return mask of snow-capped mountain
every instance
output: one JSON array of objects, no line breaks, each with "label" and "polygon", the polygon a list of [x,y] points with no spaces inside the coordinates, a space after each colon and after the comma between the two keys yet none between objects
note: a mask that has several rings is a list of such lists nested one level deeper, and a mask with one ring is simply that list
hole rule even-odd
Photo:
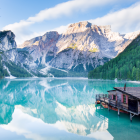
[{"label": "snow-capped mountain", "polygon": [[82,22],[76,23],[69,25],[69,26],[63,34],[59,34],[56,32],[48,32],[42,36],[34,38],[30,40],[24,42],[21,47],[25,50],[29,52],[33,59],[32,62],[26,61],[27,62],[23,62],[28,65],[30,69],[39,68],[37,67],[43,68],[42,73],[47,73],[47,71],[51,73],[52,68],[54,69],[58,69],[65,70],[70,72],[74,71],[75,72],[88,72],[88,71],[93,69],[100,65],[102,65],[106,62],[115,57],[119,53],[123,51],[126,47],[139,33],[139,31],[123,35],[120,35],[119,33],[111,31],[111,26],[101,26],[93,25],[90,23],[86,21],[87,22]]},{"label": "snow-capped mountain", "polygon": [[[92,70],[98,66],[103,64],[111,59],[115,57],[126,48],[135,37],[140,33],[139,31],[122,35],[116,32],[111,31],[111,26],[101,26],[93,25],[86,21],[72,24],[61,34],[55,31],[48,32],[42,36],[36,37],[30,40],[26,41],[20,46],[22,48],[17,48],[15,40],[14,41],[15,35],[10,31],[0,32],[0,46],[1,52],[5,55],[1,55],[4,61],[9,63],[10,60],[14,66],[14,64],[18,65],[21,69],[23,69],[25,74],[21,75],[32,76],[53,76],[57,77],[70,76],[86,76],[89,71]],[[8,73],[12,71],[9,65],[3,64]],[[18,78],[18,75],[13,72],[11,73]]]}]

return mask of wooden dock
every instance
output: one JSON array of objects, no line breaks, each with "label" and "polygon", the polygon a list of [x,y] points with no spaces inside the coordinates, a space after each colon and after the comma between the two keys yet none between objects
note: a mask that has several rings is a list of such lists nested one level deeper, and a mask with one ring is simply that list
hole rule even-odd
[{"label": "wooden dock", "polygon": [[122,110],[128,113],[130,113],[130,119],[132,122],[132,117],[136,115],[139,115],[140,113],[139,109],[138,109],[135,111],[130,110],[128,107],[129,106],[121,102],[121,100],[114,100],[112,99],[112,95],[106,94],[97,94],[96,97],[96,102],[99,101],[100,101],[100,105],[102,102],[105,103],[107,106],[108,104],[108,109],[109,111],[111,107],[113,107],[117,109],[118,109],[118,115],[120,115],[120,110]]}]

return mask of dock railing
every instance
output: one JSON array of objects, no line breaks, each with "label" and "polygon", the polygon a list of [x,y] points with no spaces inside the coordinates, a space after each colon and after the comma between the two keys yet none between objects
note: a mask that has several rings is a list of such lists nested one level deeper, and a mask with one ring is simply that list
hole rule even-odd
[{"label": "dock railing", "polygon": [[99,101],[109,102],[110,96],[111,95],[105,94],[96,94],[96,101],[100,100]]}]

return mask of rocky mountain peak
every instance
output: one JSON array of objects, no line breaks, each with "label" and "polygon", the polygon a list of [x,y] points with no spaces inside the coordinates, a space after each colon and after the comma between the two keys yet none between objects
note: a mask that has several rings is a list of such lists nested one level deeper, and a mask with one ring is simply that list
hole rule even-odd
[{"label": "rocky mountain peak", "polygon": [[42,37],[42,40],[46,42],[49,38],[49,40],[52,39],[57,40],[59,35],[57,31],[53,31],[45,33]]},{"label": "rocky mountain peak", "polygon": [[7,31],[0,31],[0,38],[1,42],[6,36],[9,40],[10,41],[14,41],[15,40],[15,36],[13,32],[9,30]]},{"label": "rocky mountain peak", "polygon": [[44,43],[42,44],[55,41],[59,40],[58,39],[59,35],[57,31],[52,31],[50,32],[46,32],[43,36],[39,36],[34,38],[30,40],[25,41],[21,46],[20,44],[20,48],[37,46],[41,43],[41,44]]},{"label": "rocky mountain peak", "polygon": [[70,24],[64,33],[65,34],[69,34],[74,33],[83,32],[87,30],[89,28],[91,28],[92,24],[91,23],[87,21],[82,21],[84,22],[81,22]]},{"label": "rocky mountain peak", "polygon": [[92,24],[91,23],[87,21],[83,21],[83,22],[74,23],[68,26],[70,27],[67,28],[76,27],[80,28],[87,27],[91,27]]},{"label": "rocky mountain peak", "polygon": [[111,25],[108,25],[104,26],[97,26],[101,29],[102,33],[107,33],[111,32]]},{"label": "rocky mountain peak", "polygon": [[94,30],[93,31],[98,33],[101,34],[107,34],[111,32],[111,26],[110,25],[100,26],[94,25],[91,23],[87,21],[82,21],[84,22],[81,22],[70,24],[64,33],[66,36],[66,34],[70,34],[74,33],[83,32],[87,30],[88,29]]},{"label": "rocky mountain peak", "polygon": [[17,47],[15,40],[15,36],[13,32],[9,31],[0,31],[0,50],[4,51],[12,49]]},{"label": "rocky mountain peak", "polygon": [[10,36],[14,38],[15,38],[15,36],[13,32],[9,30],[5,31],[0,31],[0,37]]}]

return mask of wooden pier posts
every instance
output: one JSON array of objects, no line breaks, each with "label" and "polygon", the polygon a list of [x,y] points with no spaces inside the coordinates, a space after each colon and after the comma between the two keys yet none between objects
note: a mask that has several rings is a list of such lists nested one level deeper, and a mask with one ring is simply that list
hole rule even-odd
[{"label": "wooden pier posts", "polygon": [[130,112],[130,120],[132,123],[132,116]]},{"label": "wooden pier posts", "polygon": [[118,107],[118,116],[120,116],[120,109]]},{"label": "wooden pier posts", "polygon": [[136,115],[131,113],[130,113],[130,120],[132,123],[132,118]]},{"label": "wooden pier posts", "polygon": [[110,111],[110,96],[108,94],[108,111]]},{"label": "wooden pier posts", "polygon": [[130,112],[130,120],[132,123],[132,114]]}]

